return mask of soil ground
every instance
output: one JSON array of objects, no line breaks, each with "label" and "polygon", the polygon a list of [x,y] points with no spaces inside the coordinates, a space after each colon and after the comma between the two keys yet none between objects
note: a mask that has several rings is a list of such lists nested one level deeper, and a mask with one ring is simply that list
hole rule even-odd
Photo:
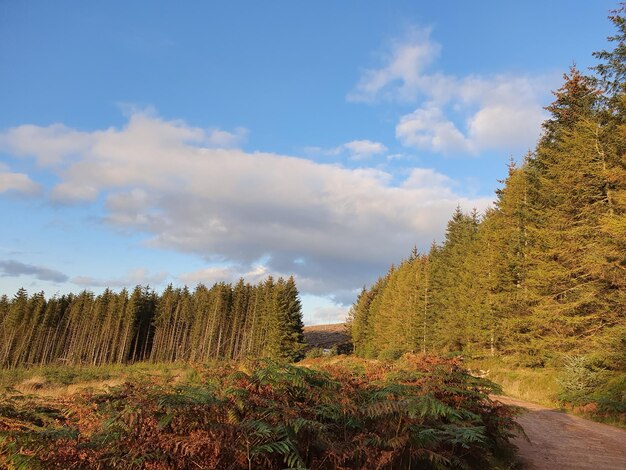
[{"label": "soil ground", "polygon": [[520,436],[513,441],[519,447],[519,456],[526,469],[556,470],[563,469],[580,470],[584,469],[603,470],[626,470],[626,430],[591,421],[538,405],[507,397],[499,396],[495,398],[503,403],[522,407],[526,409],[517,421],[524,429],[528,440]]}]

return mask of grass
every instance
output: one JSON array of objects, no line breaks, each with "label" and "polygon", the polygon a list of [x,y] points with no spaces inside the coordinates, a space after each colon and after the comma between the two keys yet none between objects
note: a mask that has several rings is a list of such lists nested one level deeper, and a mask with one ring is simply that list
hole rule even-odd
[{"label": "grass", "polygon": [[514,357],[500,357],[496,358],[469,359],[466,364],[469,369],[485,377],[501,386],[503,393],[507,396],[558,409],[585,418],[611,425],[626,428],[626,374],[616,371],[606,371],[603,376],[603,380],[590,390],[573,399],[570,394],[564,392],[562,384],[564,370],[552,367],[534,368],[520,366]]},{"label": "grass", "polygon": [[468,361],[467,366],[473,371],[483,371],[485,377],[501,386],[504,394],[511,397],[543,405],[549,407],[560,407],[558,396],[560,391],[558,381],[559,370],[555,368],[535,368],[521,367],[512,363],[504,358],[490,358],[486,359],[476,359]]},{"label": "grass", "polygon": [[186,364],[178,363],[151,363],[141,362],[129,365],[122,364],[93,366],[51,366],[0,370],[0,393],[14,391],[48,397],[60,396],[88,390],[97,391],[120,385],[126,382],[139,382],[149,380],[155,380],[165,383],[192,380],[195,373],[195,369]]}]

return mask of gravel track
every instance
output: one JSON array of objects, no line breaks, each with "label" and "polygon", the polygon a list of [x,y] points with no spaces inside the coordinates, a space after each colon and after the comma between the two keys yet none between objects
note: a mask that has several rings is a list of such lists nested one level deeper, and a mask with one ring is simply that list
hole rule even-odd
[{"label": "gravel track", "polygon": [[519,437],[514,440],[519,449],[519,456],[526,469],[547,469],[554,470],[561,469],[626,470],[626,430],[584,419],[538,405],[507,397],[493,397],[503,403],[522,407],[526,410],[516,419],[523,428],[529,440]]}]

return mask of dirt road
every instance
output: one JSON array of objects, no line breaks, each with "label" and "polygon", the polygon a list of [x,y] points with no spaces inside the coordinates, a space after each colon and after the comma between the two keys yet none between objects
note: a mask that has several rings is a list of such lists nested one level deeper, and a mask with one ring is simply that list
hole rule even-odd
[{"label": "dirt road", "polygon": [[554,470],[561,469],[626,470],[626,430],[594,422],[519,400],[506,397],[494,397],[504,403],[523,407],[527,410],[518,419],[531,442],[519,437],[513,442],[518,446],[521,459],[528,469],[547,469]]}]

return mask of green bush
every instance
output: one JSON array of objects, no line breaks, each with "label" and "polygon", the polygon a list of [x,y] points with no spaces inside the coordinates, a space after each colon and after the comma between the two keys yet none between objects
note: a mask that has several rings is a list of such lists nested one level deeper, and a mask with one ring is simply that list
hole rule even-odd
[{"label": "green bush", "polygon": [[384,349],[378,354],[378,358],[379,360],[388,361],[393,361],[399,359],[403,354],[405,352],[397,348],[393,348],[391,347],[389,348]]},{"label": "green bush", "polygon": [[324,352],[322,348],[317,347],[313,347],[315,348],[312,348],[306,352],[305,357],[308,359],[312,359],[319,358],[324,356]]},{"label": "green bush", "polygon": [[603,382],[605,370],[599,367],[587,357],[583,356],[567,356],[565,360],[560,376],[557,380],[561,388],[561,392],[560,396],[562,400],[575,404],[584,403],[599,385]]}]

